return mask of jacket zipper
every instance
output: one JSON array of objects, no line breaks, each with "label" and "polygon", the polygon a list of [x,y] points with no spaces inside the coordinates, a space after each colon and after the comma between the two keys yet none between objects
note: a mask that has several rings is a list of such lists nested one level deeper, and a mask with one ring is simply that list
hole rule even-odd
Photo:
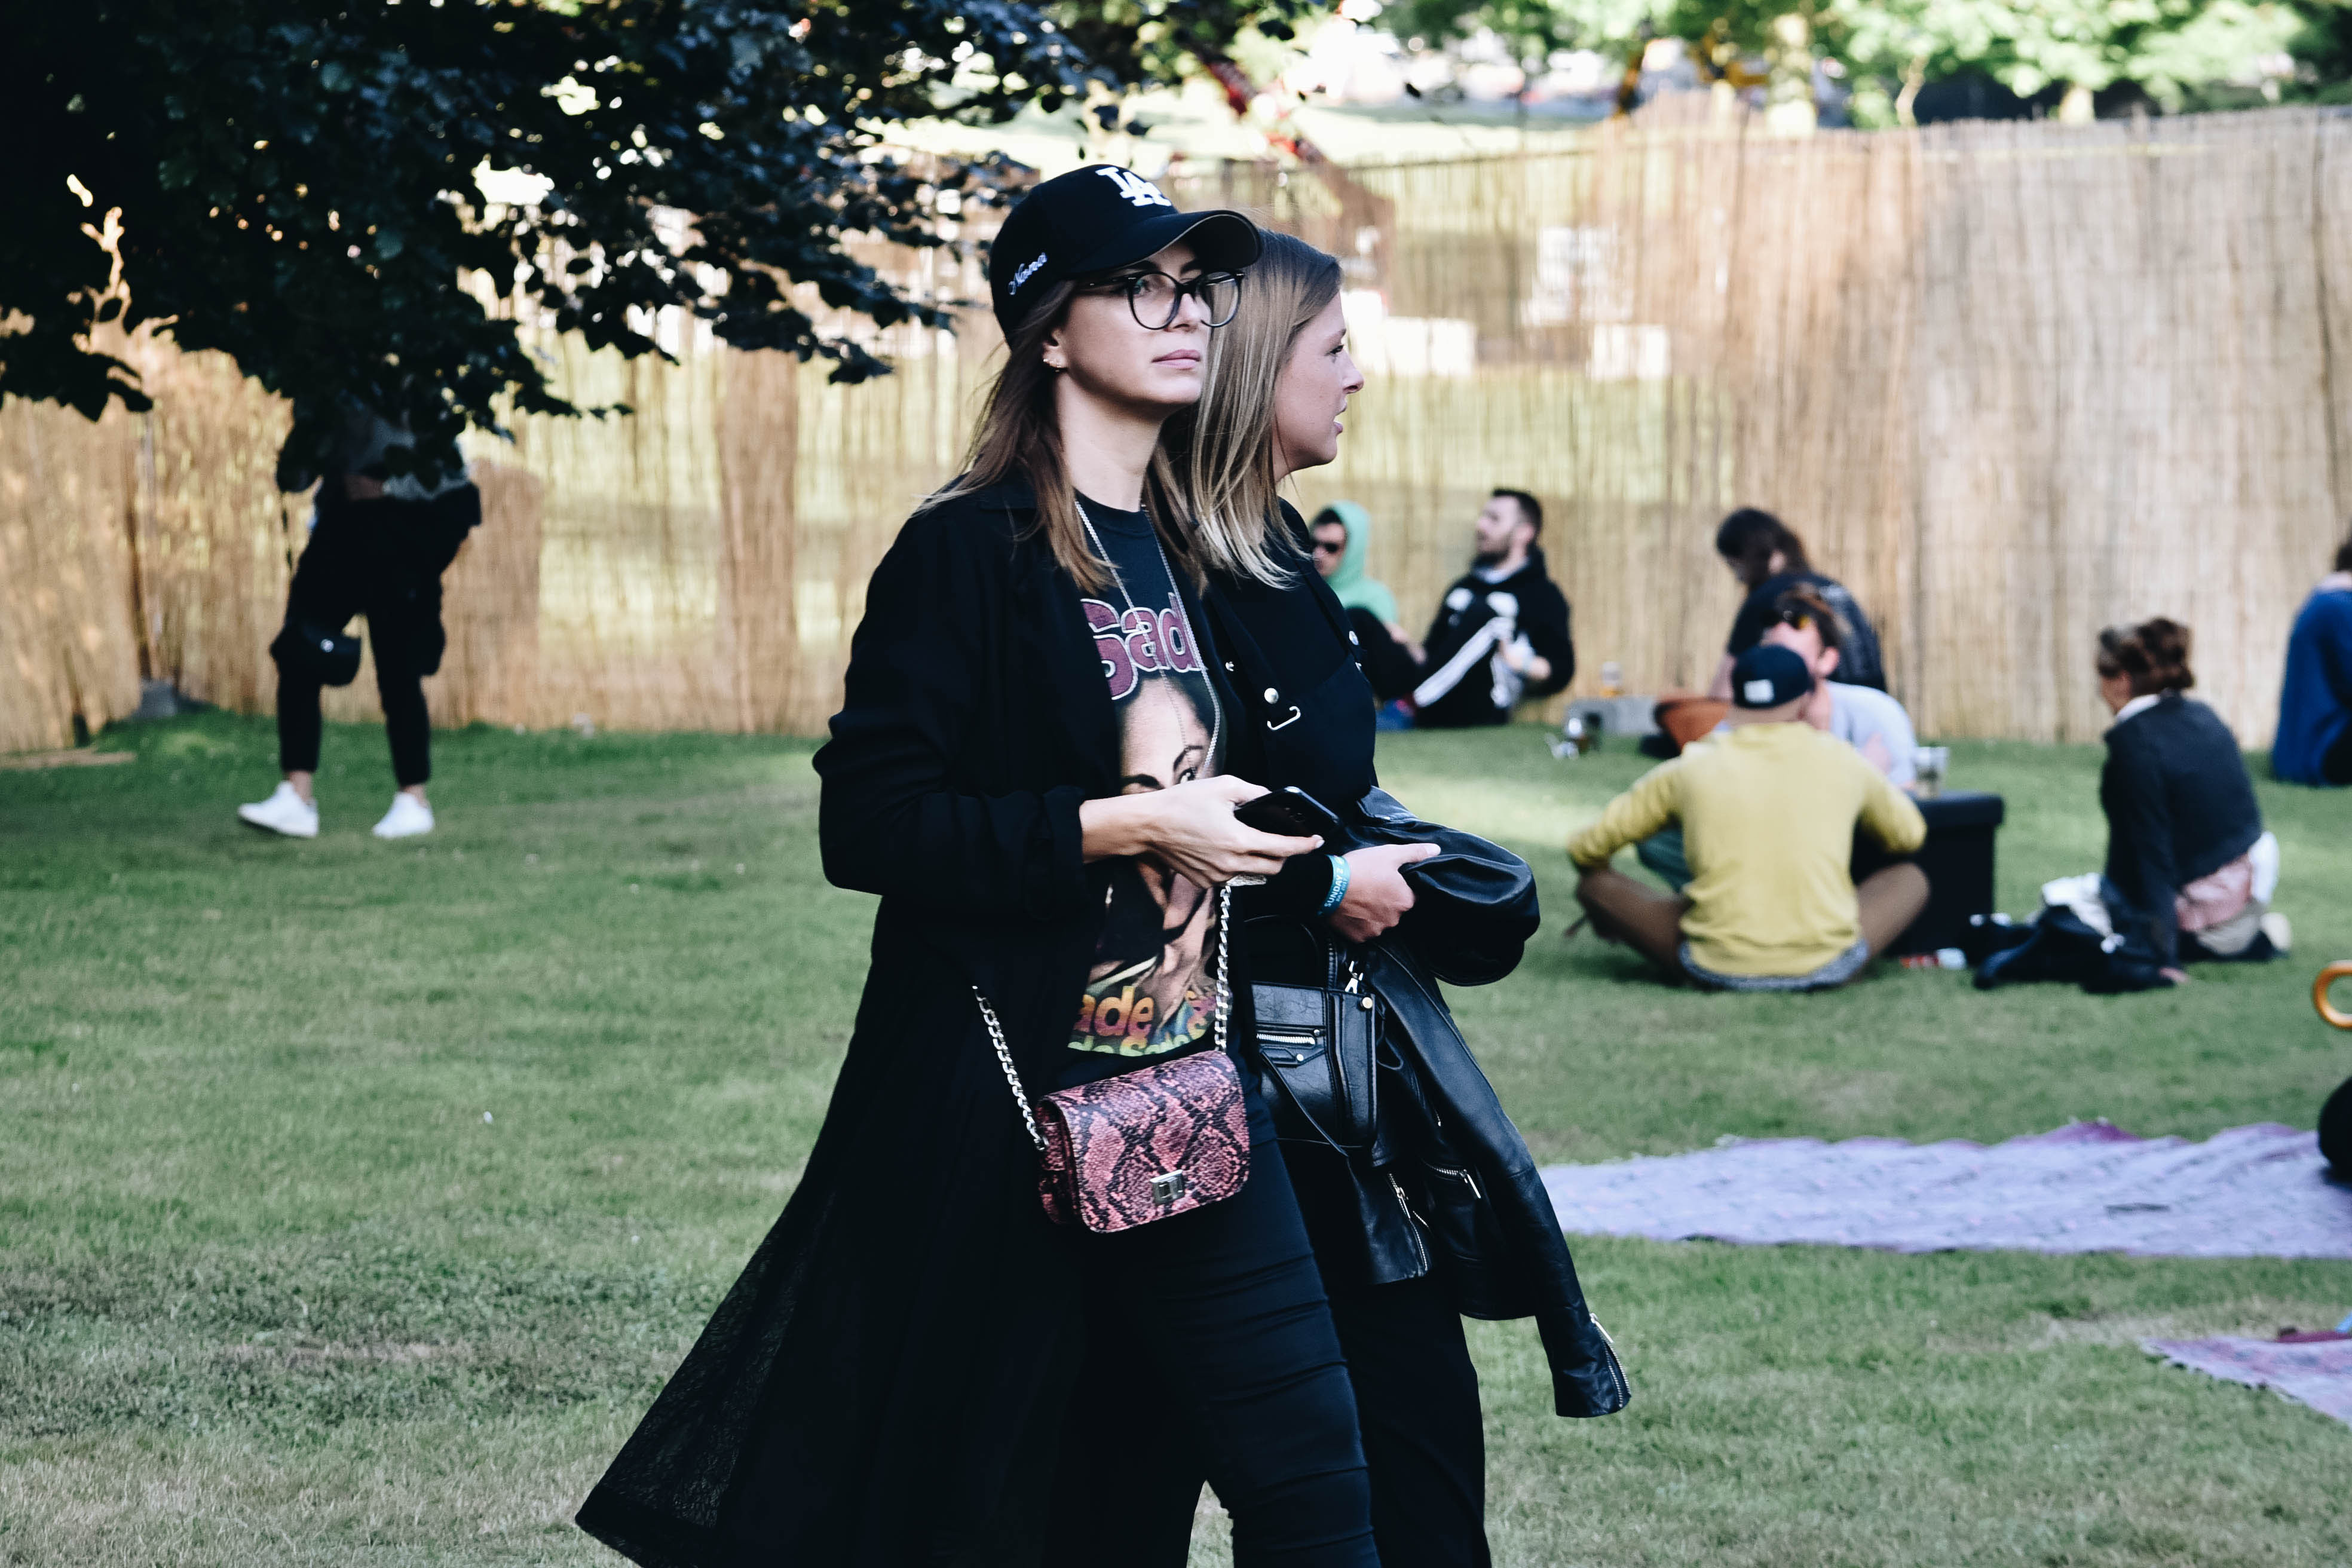
[{"label": "jacket zipper", "polygon": [[1475,1200],[1484,1202],[1484,1195],[1472,1173],[1466,1169],[1455,1169],[1431,1164],[1428,1168],[1438,1174],[1461,1180],[1468,1188]]},{"label": "jacket zipper", "polygon": [[1391,1172],[1388,1176],[1389,1184],[1408,1222],[1408,1230],[1412,1237],[1418,1265],[1424,1270],[1429,1267],[1429,1258],[1422,1234],[1422,1222],[1412,1207],[1410,1201],[1396,1176]]}]

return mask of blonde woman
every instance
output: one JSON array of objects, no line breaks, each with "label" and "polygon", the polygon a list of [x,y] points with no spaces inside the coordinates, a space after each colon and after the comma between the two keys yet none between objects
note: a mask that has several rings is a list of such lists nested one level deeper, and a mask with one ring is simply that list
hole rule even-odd
[{"label": "blonde woman", "polygon": [[1231,318],[1259,239],[1238,214],[1183,214],[1131,171],[1094,165],[1042,184],[1010,215],[994,245],[990,278],[1008,350],[962,478],[919,510],[873,576],[830,743],[819,753],[821,849],[832,881],[881,895],[863,1003],[821,1134],[784,1215],[580,1517],[602,1539],[646,1564],[1182,1564],[1202,1472],[1230,1511],[1241,1568],[1377,1568],[1355,1406],[1318,1272],[1265,1110],[1253,1104],[1247,1182],[1234,1196],[1108,1236],[1055,1227],[1039,1205],[1039,1170],[973,994],[988,997],[1027,1099],[1214,1047],[1217,887],[1316,852],[1318,841],[1253,831],[1234,809],[1264,791],[1234,772],[1229,746],[1239,707],[1211,651],[1196,587],[1203,571],[1272,571],[1255,533],[1192,525],[1160,444],[1163,424],[1199,398],[1213,331]]},{"label": "blonde woman", "polygon": [[[1227,673],[1242,695],[1230,764],[1257,783],[1302,789],[1336,811],[1365,841],[1290,859],[1272,880],[1235,900],[1256,978],[1317,986],[1357,963],[1390,1008],[1379,1133],[1367,1146],[1346,1151],[1279,1110],[1286,1159],[1315,1247],[1354,1385],[1371,1479],[1374,1531],[1382,1562],[1423,1568],[1480,1568],[1489,1561],[1484,1531],[1484,1424],[1461,1316],[1539,1318],[1563,1415],[1607,1415],[1626,1402],[1623,1380],[1590,1314],[1535,1165],[1445,1013],[1427,963],[1495,924],[1470,877],[1435,871],[1442,837],[1458,864],[1465,837],[1416,822],[1374,786],[1374,696],[1361,671],[1347,611],[1309,562],[1307,528],[1277,492],[1290,475],[1336,459],[1349,399],[1365,384],[1348,350],[1338,262],[1292,237],[1268,232],[1239,311],[1213,343],[1208,386],[1197,408],[1171,423],[1174,461],[1202,516],[1263,520],[1290,571],[1274,583],[1256,574],[1213,572],[1208,610]],[[1461,984],[1497,978],[1516,962],[1521,933],[1480,973],[1445,973]],[[1487,1277],[1517,1280],[1506,1293],[1486,1289]]]}]

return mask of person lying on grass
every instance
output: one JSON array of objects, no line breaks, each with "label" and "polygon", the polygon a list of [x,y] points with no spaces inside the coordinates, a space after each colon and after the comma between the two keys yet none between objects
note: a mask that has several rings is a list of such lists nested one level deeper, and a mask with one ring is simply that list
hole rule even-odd
[{"label": "person lying on grass", "polygon": [[[1916,918],[1927,900],[1927,878],[1908,862],[1887,867],[1855,887],[1848,868],[1857,823],[1897,855],[1917,849],[1927,837],[1919,808],[1853,748],[1804,721],[1815,682],[1802,658],[1787,647],[1759,644],[1735,661],[1729,729],[1694,743],[1609,804],[1599,821],[1571,838],[1568,852],[1580,873],[1576,895],[1602,939],[1630,944],[1671,976],[1727,990],[1814,990],[1847,983]],[[1654,889],[1610,868],[1615,852],[1678,823],[1693,878],[1681,895]]]}]

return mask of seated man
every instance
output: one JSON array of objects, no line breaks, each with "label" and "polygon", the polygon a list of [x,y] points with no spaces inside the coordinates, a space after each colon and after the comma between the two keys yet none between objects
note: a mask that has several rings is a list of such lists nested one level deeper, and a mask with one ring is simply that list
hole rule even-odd
[{"label": "seated man", "polygon": [[[1577,894],[1600,936],[1633,946],[1669,973],[1724,990],[1812,990],[1843,984],[1909,926],[1927,904],[1926,875],[1908,863],[1887,867],[1855,888],[1847,869],[1857,824],[1897,854],[1919,848],[1927,830],[1917,807],[1852,748],[1803,721],[1815,684],[1802,659],[1789,648],[1759,643],[1735,661],[1730,726],[1649,773],[1568,846],[1580,874]],[[1657,891],[1610,868],[1614,853],[1672,823],[1681,825],[1693,878],[1682,896]]]},{"label": "seated man", "polygon": [[1524,698],[1547,696],[1567,687],[1576,668],[1569,604],[1548,573],[1539,541],[1543,510],[1536,497],[1523,490],[1498,489],[1474,522],[1476,553],[1471,570],[1448,589],[1431,625],[1410,695],[1383,714],[1383,728],[1446,728],[1507,723],[1515,704]]},{"label": "seated man", "polygon": [[1908,790],[1916,784],[1916,734],[1902,702],[1883,689],[1832,679],[1841,668],[1853,632],[1817,588],[1802,584],[1781,595],[1774,605],[1774,617],[1759,638],[1760,643],[1789,647],[1805,660],[1817,683],[1803,715],[1807,723],[1851,744],[1892,784]]},{"label": "seated man", "polygon": [[[1759,644],[1789,647],[1804,659],[1816,683],[1801,716],[1808,724],[1850,744],[1894,784],[1908,790],[1916,784],[1916,737],[1906,710],[1888,692],[1830,679],[1840,668],[1850,629],[1816,588],[1802,584],[1781,595],[1773,606],[1774,617],[1761,635]],[[1670,826],[1636,845],[1641,863],[1678,892],[1692,879],[1680,828]]]}]

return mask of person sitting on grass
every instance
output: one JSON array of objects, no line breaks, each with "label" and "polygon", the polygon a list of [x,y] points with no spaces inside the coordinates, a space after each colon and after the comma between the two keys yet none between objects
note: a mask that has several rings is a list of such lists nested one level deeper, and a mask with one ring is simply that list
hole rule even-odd
[{"label": "person sitting on grass", "polygon": [[[1803,712],[1804,722],[1853,746],[1870,764],[1899,787],[1909,790],[1916,784],[1916,736],[1906,710],[1895,698],[1878,689],[1834,680],[1851,631],[1816,588],[1803,584],[1782,595],[1774,608],[1775,618],[1760,637],[1760,644],[1788,647],[1804,659],[1816,682]],[[1641,864],[1679,893],[1692,879],[1680,827],[1671,826],[1636,845]]]},{"label": "person sitting on grass", "polygon": [[1853,630],[1818,588],[1802,584],[1781,595],[1759,642],[1790,648],[1804,659],[1816,679],[1815,689],[1804,713],[1807,723],[1853,745],[1889,782],[1907,790],[1916,784],[1916,735],[1903,703],[1882,689],[1832,679],[1844,669],[1844,655],[1853,643]]},{"label": "person sitting on grass", "polygon": [[1729,698],[1728,672],[1735,658],[1759,643],[1771,623],[1780,597],[1791,587],[1809,585],[1837,611],[1847,632],[1842,670],[1846,682],[1884,689],[1885,679],[1877,636],[1866,615],[1845,586],[1811,567],[1803,541],[1780,519],[1757,508],[1742,508],[1725,518],[1715,542],[1720,557],[1745,591],[1711,692],[1717,700]]},{"label": "person sitting on grass", "polygon": [[1347,613],[1360,663],[1377,697],[1382,703],[1404,695],[1419,680],[1420,647],[1410,642],[1399,620],[1395,598],[1387,584],[1370,576],[1367,563],[1370,513],[1357,502],[1342,500],[1327,505],[1316,516],[1309,529],[1315,566]]},{"label": "person sitting on grass", "polygon": [[2184,695],[2192,683],[2189,629],[2167,618],[2102,631],[2095,660],[2100,696],[2116,720],[2105,737],[2108,756],[2101,773],[2100,802],[2110,830],[2105,870],[2052,880],[2043,887],[2044,908],[2025,942],[1988,957],[1975,978],[1979,989],[2027,980],[2068,980],[2097,992],[2134,991],[2185,983],[2189,962],[2261,962],[2283,955],[2293,944],[2290,923],[2269,907],[2279,872],[2278,840],[2265,829],[2248,771],[2233,733],[2213,710]]},{"label": "person sitting on grass", "polygon": [[2347,537],[2335,556],[2333,572],[2319,581],[2298,614],[2289,639],[2273,756],[2273,773],[2281,781],[2310,785],[2352,785],[2352,537]]},{"label": "person sitting on grass", "polygon": [[[1601,937],[1632,945],[1668,974],[1717,989],[1800,991],[1835,987],[1853,978],[1918,916],[1928,898],[1927,878],[1910,862],[1890,865],[1855,887],[1848,870],[1857,823],[1897,855],[1918,849],[1927,832],[1918,807],[1850,746],[1804,722],[1815,683],[1801,657],[1788,647],[1759,644],[1735,660],[1730,729],[1696,742],[1645,775],[1568,845],[1580,875],[1576,895]],[[1655,890],[1610,868],[1616,850],[1679,823],[1694,877],[1681,895]]]},{"label": "person sitting on grass", "polygon": [[1541,547],[1542,507],[1535,496],[1522,489],[1496,489],[1474,523],[1476,555],[1470,571],[1448,588],[1430,626],[1410,695],[1382,710],[1381,728],[1452,728],[1506,723],[1522,698],[1548,696],[1567,687],[1576,668],[1569,603],[1549,574]]}]

